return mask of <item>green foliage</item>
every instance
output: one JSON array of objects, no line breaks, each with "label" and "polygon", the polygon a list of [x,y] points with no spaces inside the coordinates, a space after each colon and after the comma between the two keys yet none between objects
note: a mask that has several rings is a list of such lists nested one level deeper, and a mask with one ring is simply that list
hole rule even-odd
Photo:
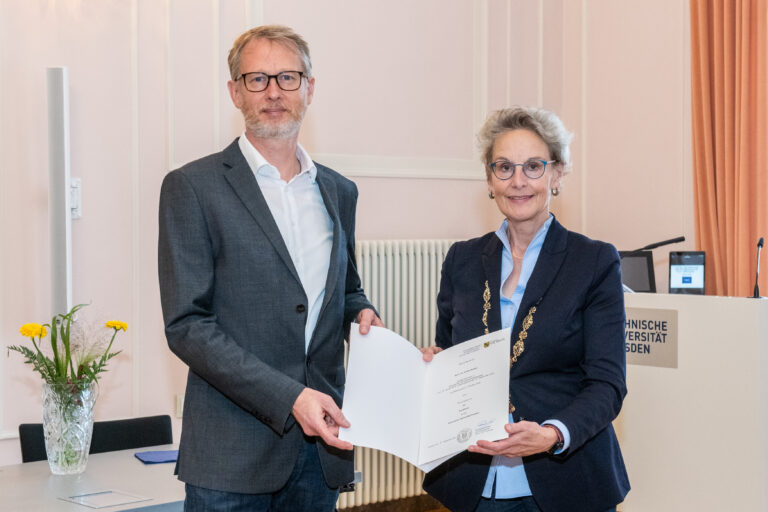
[{"label": "green foliage", "polygon": [[[98,381],[99,374],[107,371],[106,364],[122,351],[109,352],[118,331],[127,329],[127,325],[121,322],[108,322],[106,327],[113,330],[110,341],[104,352],[92,357],[87,357],[76,365],[73,356],[70,336],[75,314],[86,305],[80,304],[73,307],[68,313],[55,315],[49,324],[25,324],[20,331],[24,335],[30,337],[34,350],[27,346],[14,345],[7,347],[25,356],[25,363],[30,365],[57,393],[63,395],[79,393],[87,384]],[[51,358],[44,354],[39,345],[46,333],[46,329],[50,329]],[[40,328],[34,332],[29,326]]]}]

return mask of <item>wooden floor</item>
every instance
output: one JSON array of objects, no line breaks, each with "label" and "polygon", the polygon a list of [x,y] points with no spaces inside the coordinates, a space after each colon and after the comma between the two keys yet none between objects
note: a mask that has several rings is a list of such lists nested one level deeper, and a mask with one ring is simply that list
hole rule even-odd
[{"label": "wooden floor", "polygon": [[384,502],[341,509],[339,512],[449,512],[447,508],[442,507],[438,501],[427,495],[420,496]]}]

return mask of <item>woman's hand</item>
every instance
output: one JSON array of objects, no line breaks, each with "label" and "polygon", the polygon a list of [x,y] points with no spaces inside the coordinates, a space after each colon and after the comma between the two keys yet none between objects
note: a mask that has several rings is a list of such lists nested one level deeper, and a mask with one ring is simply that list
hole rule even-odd
[{"label": "woman's hand", "polygon": [[418,349],[422,352],[424,362],[430,362],[434,356],[436,354],[442,351],[443,349],[439,347],[435,346],[428,347]]},{"label": "woman's hand", "polygon": [[507,424],[504,428],[510,436],[506,439],[492,442],[481,440],[467,449],[471,452],[492,455],[501,455],[507,457],[520,457],[527,456],[548,451],[558,440],[557,432],[552,428],[542,427],[538,423],[527,421]]}]

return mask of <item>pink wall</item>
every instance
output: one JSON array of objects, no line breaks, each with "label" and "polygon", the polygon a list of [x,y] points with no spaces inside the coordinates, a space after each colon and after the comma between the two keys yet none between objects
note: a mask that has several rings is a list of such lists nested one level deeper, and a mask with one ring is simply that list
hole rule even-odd
[{"label": "pink wall", "polygon": [[[540,104],[559,112],[576,137],[573,145],[574,167],[553,207],[564,225],[627,249],[680,234],[693,238],[690,159],[687,2],[683,0],[575,0],[391,0],[326,1],[270,0],[52,0],[48,1],[6,0],[0,3],[0,141],[0,337],[3,345],[22,342],[17,330],[20,323],[49,319],[46,120],[44,68],[64,64],[70,72],[72,174],[83,181],[83,218],[73,222],[74,299],[93,303],[107,315],[129,322],[130,330],[119,342],[124,350],[104,376],[96,416],[102,419],[173,412],[174,396],[184,391],[185,367],[169,352],[164,340],[156,279],[157,203],[160,183],[167,170],[223,147],[242,131],[242,122],[226,96],[226,54],[235,36],[253,24],[277,22],[291,25],[306,37],[312,49],[317,89],[301,138],[314,157],[350,176],[360,186],[357,238],[469,238],[495,228],[502,219],[486,194],[473,136],[488,111],[513,103]],[[15,353],[0,359],[0,465],[20,461],[15,430],[18,423],[40,421],[39,383]],[[657,254],[659,281],[665,280],[665,250]]]}]

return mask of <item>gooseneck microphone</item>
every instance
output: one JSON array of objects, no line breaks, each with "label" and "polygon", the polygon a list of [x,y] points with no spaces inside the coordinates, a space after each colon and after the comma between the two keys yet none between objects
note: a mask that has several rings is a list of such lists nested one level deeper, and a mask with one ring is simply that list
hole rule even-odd
[{"label": "gooseneck microphone", "polygon": [[684,236],[679,236],[679,237],[651,244],[637,250],[637,251],[650,250],[663,246],[686,241]]},{"label": "gooseneck microphone", "polygon": [[668,245],[685,241],[685,236],[679,236],[679,237],[650,244],[643,247],[623,254],[621,258],[634,255],[643,251],[651,250],[663,246]]},{"label": "gooseneck microphone", "polygon": [[760,254],[764,244],[764,239],[765,238],[761,237],[758,242],[757,247],[757,257],[756,276],[755,281],[753,298],[760,298],[759,288],[758,284],[758,280],[760,267]]}]

